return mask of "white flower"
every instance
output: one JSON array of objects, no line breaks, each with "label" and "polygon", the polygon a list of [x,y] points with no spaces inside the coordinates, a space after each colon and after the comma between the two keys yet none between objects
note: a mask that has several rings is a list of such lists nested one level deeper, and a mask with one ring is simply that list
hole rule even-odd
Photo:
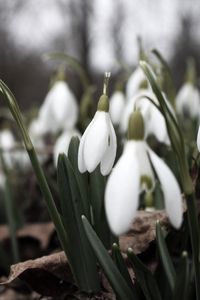
[{"label": "white flower", "polygon": [[[180,228],[182,221],[182,205],[181,192],[179,186],[175,177],[167,165],[150,149],[148,147],[145,141],[140,141],[128,140],[122,155],[110,175],[107,184],[105,194],[105,209],[109,225],[112,231],[116,236],[125,233],[130,227],[136,214],[139,203],[139,196],[141,191],[145,185],[145,178],[150,179],[150,184],[152,180],[152,187],[155,180],[151,164],[152,164],[160,182],[164,197],[166,212],[172,224],[175,228]],[[146,188],[150,188],[147,185]]]},{"label": "white flower", "polygon": [[63,81],[57,81],[52,88],[48,93],[39,111],[38,118],[34,120],[34,124],[31,124],[31,130],[33,135],[36,136],[38,135],[37,130],[41,136],[49,132],[55,134],[60,130],[65,129],[72,129],[77,121],[78,113],[78,108],[75,97],[69,88],[67,84]]},{"label": "white flower", "polygon": [[198,90],[192,83],[188,82],[181,87],[176,97],[176,108],[178,113],[183,116],[186,114],[187,115],[190,117],[195,118],[199,118],[200,116],[200,94]]},{"label": "white flower", "polygon": [[69,145],[72,137],[75,136],[76,136],[80,137],[81,136],[79,131],[75,129],[71,130],[65,131],[58,137],[54,146],[53,153],[54,163],[56,167],[57,163],[58,157],[60,153],[64,153],[67,154],[68,152]]},{"label": "white flower", "polygon": [[115,160],[116,152],[116,137],[114,129],[110,119],[109,113],[105,111],[100,111],[98,110],[95,115],[93,119],[86,129],[81,139],[78,154],[78,166],[81,173],[86,171],[93,172],[100,163],[100,169],[102,174],[106,175],[110,172]]},{"label": "white flower", "polygon": [[158,102],[153,93],[149,90],[142,90],[139,92],[133,97],[129,99],[123,112],[122,119],[121,118],[120,128],[121,132],[125,133],[127,131],[128,127],[128,121],[135,105],[140,110],[143,116],[145,124],[145,135],[146,137],[151,134],[152,134],[156,137],[158,141],[166,144],[169,145],[170,143],[167,131],[165,120],[162,114],[148,99],[144,97],[140,98],[141,96],[145,95],[153,99],[153,100],[158,106]]},{"label": "white flower", "polygon": [[200,153],[200,125],[199,127],[197,137],[197,147]]},{"label": "white flower", "polygon": [[126,87],[126,95],[127,99],[129,99],[135,95],[139,90],[144,83],[148,84],[147,83],[146,78],[141,68],[139,67],[137,67],[137,68],[131,75],[128,80]]},{"label": "white flower", "polygon": [[30,166],[30,161],[27,153],[24,149],[20,149],[20,146],[15,139],[11,131],[7,129],[5,129],[0,132],[0,147],[2,148],[3,152],[3,158],[7,167],[12,168],[17,166],[20,168],[26,168]]},{"label": "white flower", "polygon": [[122,115],[123,110],[125,105],[125,98],[123,92],[119,91],[117,91],[111,96],[110,101],[110,106],[109,111],[111,119],[114,125],[119,125]]},{"label": "white flower", "polygon": [[12,165],[12,154],[11,150],[16,146],[16,142],[13,135],[11,131],[7,129],[5,129],[0,132],[0,147],[2,148],[3,156],[6,166],[8,166],[10,169]]}]

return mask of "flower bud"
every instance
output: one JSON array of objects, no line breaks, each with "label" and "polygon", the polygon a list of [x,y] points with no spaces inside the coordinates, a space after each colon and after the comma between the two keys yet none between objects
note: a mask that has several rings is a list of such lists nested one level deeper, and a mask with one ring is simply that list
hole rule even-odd
[{"label": "flower bud", "polygon": [[144,126],[144,122],[143,117],[140,111],[134,111],[131,115],[129,119],[128,134],[128,140],[143,140],[144,138],[145,129]]}]

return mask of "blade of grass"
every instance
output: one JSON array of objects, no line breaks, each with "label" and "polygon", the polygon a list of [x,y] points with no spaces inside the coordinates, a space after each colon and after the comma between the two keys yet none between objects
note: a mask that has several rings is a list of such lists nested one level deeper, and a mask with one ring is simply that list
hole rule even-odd
[{"label": "blade of grass", "polygon": [[90,198],[92,209],[94,227],[95,231],[107,249],[110,249],[112,242],[112,237],[107,221],[104,208],[104,194],[106,182],[106,177],[103,176],[100,171],[100,167],[98,166],[90,175]]},{"label": "blade of grass", "polygon": [[60,154],[58,160],[58,182],[60,194],[61,206],[63,221],[65,225],[65,229],[70,247],[68,253],[68,258],[71,263],[71,266],[73,270],[73,274],[75,275],[76,281],[80,289],[87,292],[98,292],[100,289],[95,257],[84,231],[83,226],[81,219],[81,216],[84,211],[76,178],[70,162],[65,154]]},{"label": "blade of grass", "polygon": [[82,220],[85,231],[88,239],[95,253],[97,258],[105,273],[111,285],[117,296],[120,300],[139,300],[139,299],[135,291],[129,287],[125,280],[122,276],[118,269],[109,255],[107,251],[93,229],[92,228],[87,219],[85,216],[82,216]]},{"label": "blade of grass", "polygon": [[188,259],[187,252],[184,252],[180,260],[179,265],[177,272],[178,275],[176,279],[174,292],[172,300],[182,299],[183,300],[187,300],[188,298],[188,291],[190,284],[189,264]]},{"label": "blade of grass", "polygon": [[5,185],[4,190],[5,206],[6,210],[7,218],[11,240],[12,249],[13,263],[15,263],[19,262],[20,258],[19,251],[18,243],[16,233],[17,226],[15,218],[16,214],[15,213],[14,200],[11,186],[9,173],[4,159],[2,151],[0,149],[0,158],[2,167],[5,177]]},{"label": "blade of grass", "polygon": [[78,165],[78,153],[79,145],[80,141],[78,137],[72,137],[72,138],[69,145],[68,153],[68,157],[72,165],[73,169],[76,179],[80,192],[80,196],[82,200],[83,212],[82,214],[84,214],[90,222],[91,219],[90,212],[89,189],[88,178],[88,174],[86,172],[82,174],[79,172]]},{"label": "blade of grass", "polygon": [[137,281],[138,281],[145,296],[147,300],[152,300],[150,299],[157,300],[162,300],[161,297],[155,278],[154,278],[152,273],[148,269],[138,258],[134,253],[132,249],[133,248],[128,248],[127,253],[128,257],[130,260],[133,266],[133,269],[135,273]]},{"label": "blade of grass", "polygon": [[163,235],[160,225],[158,220],[156,223],[156,237],[158,248],[159,253],[162,264],[165,271],[166,275],[170,288],[172,292],[174,291],[176,278],[176,273],[170,257],[165,241]]},{"label": "blade of grass", "polygon": [[126,281],[130,288],[133,288],[133,283],[129,273],[128,268],[124,259],[120,251],[119,247],[115,242],[112,246],[112,256],[113,260],[118,268],[123,277]]}]

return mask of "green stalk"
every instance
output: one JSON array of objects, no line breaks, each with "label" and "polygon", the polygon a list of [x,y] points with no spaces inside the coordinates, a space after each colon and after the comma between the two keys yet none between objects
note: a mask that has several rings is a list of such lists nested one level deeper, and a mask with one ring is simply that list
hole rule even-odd
[{"label": "green stalk", "polygon": [[16,234],[16,225],[14,216],[13,211],[13,201],[11,189],[9,179],[10,178],[6,178],[4,193],[5,201],[5,205],[9,230],[11,241],[12,248],[13,262],[16,263],[20,261],[19,250]]},{"label": "green stalk", "polygon": [[68,243],[64,227],[61,218],[54,201],[50,190],[46,180],[45,176],[41,167],[38,160],[34,147],[27,149],[27,151],[30,159],[39,185],[42,193],[44,196],[45,201],[48,209],[49,214],[54,224],[61,244],[61,245],[67,255],[67,250],[69,246]]},{"label": "green stalk", "polygon": [[63,223],[62,222],[60,215],[55,204],[44,174],[37,157],[35,150],[28,133],[24,123],[22,115],[14,96],[12,93],[2,80],[0,80],[0,91],[3,95],[10,110],[12,115],[16,122],[20,131],[27,151],[30,159],[41,190],[44,196],[49,213],[52,220],[54,224],[62,247],[66,254],[69,246]]},{"label": "green stalk", "polygon": [[11,241],[12,250],[13,262],[16,263],[20,260],[18,242],[17,243],[16,230],[16,226],[14,209],[13,200],[13,196],[10,181],[9,173],[6,165],[4,159],[2,151],[0,149],[0,156],[3,172],[4,170],[5,180],[4,194],[5,202],[5,207],[6,211],[7,219],[9,230]]},{"label": "green stalk", "polygon": [[187,209],[187,213],[189,228],[190,235],[193,253],[193,257],[192,255],[193,260],[195,275],[196,299],[200,300],[200,271],[199,252],[199,232],[198,227],[199,229],[198,223],[196,203],[195,197],[193,192],[192,194],[186,195]]}]

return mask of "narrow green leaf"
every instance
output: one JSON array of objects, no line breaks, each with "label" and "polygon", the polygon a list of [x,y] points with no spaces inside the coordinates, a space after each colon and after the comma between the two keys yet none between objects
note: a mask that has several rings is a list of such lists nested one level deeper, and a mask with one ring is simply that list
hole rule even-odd
[{"label": "narrow green leaf", "polygon": [[181,257],[177,271],[178,276],[177,276],[175,284],[175,287],[172,300],[178,300],[176,299],[187,300],[188,298],[188,291],[190,283],[189,264],[188,259],[187,252],[184,252]]},{"label": "narrow green leaf", "polygon": [[100,290],[99,282],[96,264],[96,260],[93,252],[89,244],[82,225],[81,216],[84,210],[80,198],[80,194],[78,186],[74,172],[71,164],[68,158],[64,154],[60,154],[58,161],[58,182],[60,195],[62,215],[62,219],[65,226],[68,242],[69,246],[67,255],[76,281],[80,289],[89,292],[96,292]]},{"label": "narrow green leaf", "polygon": [[107,249],[110,249],[112,242],[111,234],[107,221],[105,213],[104,204],[104,196],[106,181],[106,177],[103,176],[100,171],[100,167],[98,166],[95,170],[95,171],[90,174],[90,198],[92,209],[93,219],[93,223],[95,231]]},{"label": "narrow green leaf", "polygon": [[166,124],[169,136],[174,149],[176,152],[178,156],[184,147],[184,144],[182,134],[175,118],[168,104],[162,94],[155,79],[155,76],[151,70],[150,66],[145,62],[143,61],[139,63],[144,72],[150,84],[152,89],[158,100],[159,101],[161,110],[166,122]]},{"label": "narrow green leaf", "polygon": [[70,161],[73,168],[74,173],[76,178],[77,183],[79,188],[81,200],[82,200],[83,214],[86,216],[89,221],[91,220],[90,211],[90,207],[89,190],[88,177],[88,173],[86,172],[82,174],[79,172],[78,165],[78,152],[80,141],[78,137],[72,137],[72,138],[69,145],[68,152],[68,157]]},{"label": "narrow green leaf", "polygon": [[133,248],[128,248],[127,254],[133,266],[133,270],[134,270],[136,276],[136,280],[138,281],[145,296],[147,300],[152,300],[150,299],[157,300],[161,300],[161,296],[158,288],[157,283],[152,273],[148,269],[138,258],[134,253],[132,249]]},{"label": "narrow green leaf", "polygon": [[176,93],[174,83],[172,76],[172,74],[170,68],[168,64],[162,55],[157,49],[153,49],[152,52],[155,55],[162,65],[163,69],[164,77],[165,90],[167,94],[168,98],[171,102],[174,107],[174,102]]},{"label": "narrow green leaf", "polygon": [[133,283],[131,278],[125,261],[120,251],[119,247],[115,242],[112,246],[112,256],[113,260],[118,268],[123,277],[126,281],[128,285],[132,288],[133,288]]},{"label": "narrow green leaf", "polygon": [[165,241],[163,235],[162,230],[158,221],[157,220],[156,227],[156,236],[159,253],[162,264],[165,271],[168,282],[172,292],[174,291],[176,278],[176,273],[170,257]]},{"label": "narrow green leaf", "polygon": [[120,300],[139,300],[135,290],[130,288],[123,277],[111,258],[93,229],[92,228],[85,216],[82,216],[82,220],[85,231],[89,241],[95,253],[97,258],[105,273],[111,285],[117,296]]}]

